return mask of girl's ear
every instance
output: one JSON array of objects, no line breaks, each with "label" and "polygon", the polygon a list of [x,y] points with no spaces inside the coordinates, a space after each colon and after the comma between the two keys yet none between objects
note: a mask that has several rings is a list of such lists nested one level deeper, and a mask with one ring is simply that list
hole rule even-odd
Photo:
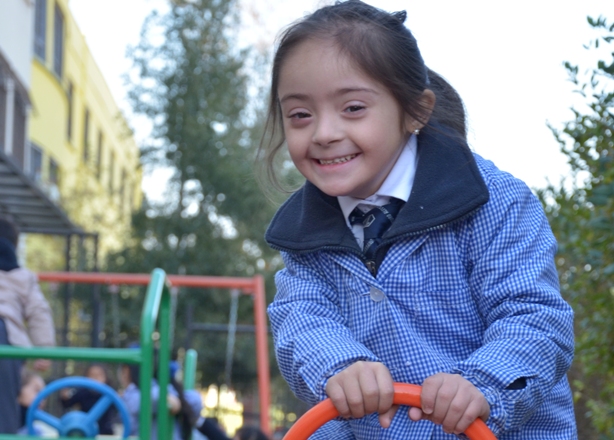
[{"label": "girl's ear", "polygon": [[436,97],[433,91],[429,89],[425,89],[418,100],[418,104],[420,116],[418,119],[406,114],[405,119],[405,127],[408,132],[412,134],[415,130],[419,130],[426,125],[433,111],[436,101]]}]

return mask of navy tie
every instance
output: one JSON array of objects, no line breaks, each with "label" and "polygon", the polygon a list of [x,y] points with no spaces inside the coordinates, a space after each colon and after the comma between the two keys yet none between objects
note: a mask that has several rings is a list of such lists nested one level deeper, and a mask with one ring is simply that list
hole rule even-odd
[{"label": "navy tie", "polygon": [[404,203],[401,199],[391,198],[390,202],[383,206],[376,207],[364,213],[356,207],[349,216],[350,225],[362,224],[364,233],[363,252],[367,260],[374,260],[375,255],[375,251],[381,242],[381,238],[385,232],[389,229],[391,225]]}]

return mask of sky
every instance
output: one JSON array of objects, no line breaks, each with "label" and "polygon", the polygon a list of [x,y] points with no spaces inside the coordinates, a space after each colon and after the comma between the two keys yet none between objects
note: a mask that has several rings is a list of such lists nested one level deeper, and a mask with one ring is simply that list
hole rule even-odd
[{"label": "sky", "polygon": [[[583,47],[596,36],[587,23],[586,16],[598,17],[602,15],[614,23],[614,0],[521,0],[513,1],[463,0],[365,0],[370,4],[389,11],[407,10],[406,24],[416,37],[426,64],[447,79],[464,100],[468,115],[469,143],[473,150],[524,181],[532,188],[542,188],[550,181],[555,184],[570,173],[565,158],[547,124],[559,128],[573,116],[570,107],[581,108],[582,104],[567,77],[563,62],[568,61],[583,68],[593,66],[597,58]],[[165,0],[70,0],[69,5],[81,31],[120,108],[128,109],[122,76],[130,67],[130,62],[125,58],[126,46],[137,44],[143,20],[155,8],[165,8]],[[244,19],[244,32],[260,47],[272,46],[276,35],[284,26],[310,12],[326,2],[318,0],[240,0]],[[160,176],[146,176],[143,185],[146,193],[154,198],[163,191],[155,182],[161,182]],[[601,49],[601,59],[608,55]]]}]

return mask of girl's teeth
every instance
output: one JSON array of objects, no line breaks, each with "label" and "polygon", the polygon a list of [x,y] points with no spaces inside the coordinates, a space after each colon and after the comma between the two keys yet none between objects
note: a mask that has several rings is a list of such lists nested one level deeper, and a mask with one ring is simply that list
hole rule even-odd
[{"label": "girl's teeth", "polygon": [[337,164],[346,162],[354,158],[357,155],[352,155],[344,157],[334,159],[332,160],[319,160],[320,164],[325,165]]}]

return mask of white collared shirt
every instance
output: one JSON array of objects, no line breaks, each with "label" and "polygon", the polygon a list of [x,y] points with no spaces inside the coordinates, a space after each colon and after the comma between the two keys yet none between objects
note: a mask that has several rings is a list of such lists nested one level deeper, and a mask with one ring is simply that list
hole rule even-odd
[{"label": "white collared shirt", "polygon": [[392,169],[376,193],[370,196],[365,199],[361,199],[349,196],[341,196],[337,197],[347,225],[351,228],[360,248],[362,248],[364,239],[363,228],[361,224],[353,225],[349,224],[349,216],[356,206],[362,211],[366,212],[376,206],[382,206],[388,203],[391,197],[397,198],[407,202],[412,188],[416,171],[417,159],[417,138],[413,133],[409,139]]}]

